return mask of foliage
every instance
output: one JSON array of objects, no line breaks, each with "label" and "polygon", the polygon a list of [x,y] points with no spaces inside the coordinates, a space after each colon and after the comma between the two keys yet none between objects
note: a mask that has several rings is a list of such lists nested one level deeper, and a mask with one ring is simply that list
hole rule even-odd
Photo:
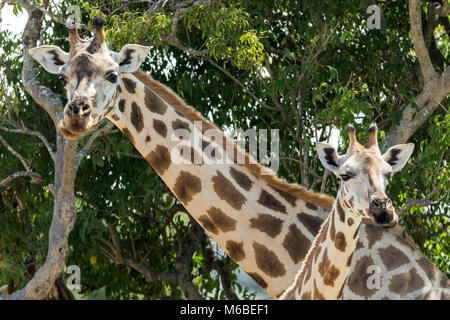
[{"label": "foliage", "polygon": [[[412,50],[407,1],[381,2],[380,6],[388,28],[384,30],[369,30],[365,24],[364,1],[210,1],[195,5],[176,2],[154,9],[148,2],[94,1],[77,1],[82,10],[82,23],[90,25],[94,16],[101,14],[106,20],[108,45],[116,51],[129,42],[153,47],[142,68],[175,91],[207,118],[225,131],[239,128],[280,129],[281,166],[277,174],[292,182],[302,183],[318,191],[335,194],[337,182],[331,175],[322,185],[323,170],[314,152],[314,142],[329,140],[335,128],[341,129],[349,122],[356,124],[359,141],[367,140],[366,129],[373,120],[380,126],[380,146],[388,129],[398,121],[400,112],[420,91],[420,72]],[[114,224],[127,251],[141,257],[156,271],[174,271],[181,241],[194,223],[180,211],[163,229],[157,228],[176,201],[154,171],[136,153],[131,144],[117,132],[97,139],[90,155],[82,161],[76,179],[77,221],[70,239],[71,246],[67,264],[81,265],[83,272],[83,297],[105,287],[106,297],[119,299],[166,298],[176,299],[185,296],[177,285],[156,282],[148,284],[135,270],[117,265],[101,251],[99,237],[108,238],[107,224]],[[446,274],[450,276],[449,193],[450,98],[446,97],[441,107],[411,139],[416,148],[410,162],[402,172],[396,174],[387,191],[399,209],[410,199],[421,199],[441,184],[435,198],[441,203],[426,207],[413,207],[401,220],[423,252]],[[7,283],[11,278],[24,284],[30,279],[29,266],[41,264],[45,256],[53,199],[47,185],[52,183],[53,166],[44,147],[36,138],[0,132],[25,158],[32,160],[32,168],[45,179],[40,185],[30,184],[24,179],[18,179],[6,189],[0,190],[0,283]],[[23,122],[28,128],[41,131],[54,144],[55,129],[50,119],[21,87],[21,39],[1,30],[0,41],[0,125],[9,126]],[[194,283],[205,297],[226,298],[216,272],[208,265],[203,244],[192,257],[191,272]],[[53,32],[42,33],[42,43],[58,45],[67,50],[65,27],[49,19],[43,23]],[[21,169],[21,163],[0,145],[0,179]],[[433,44],[448,60],[449,38],[441,24],[435,30],[438,41]],[[56,78],[42,72],[41,82],[60,95],[64,93]],[[70,1],[60,1],[57,8],[48,8],[55,15],[65,11]],[[247,299],[252,295],[233,278],[234,288]],[[437,70],[443,68],[436,52],[431,58]],[[226,258],[220,257],[231,272],[238,267]],[[341,133],[339,148],[345,150],[348,138]]]}]

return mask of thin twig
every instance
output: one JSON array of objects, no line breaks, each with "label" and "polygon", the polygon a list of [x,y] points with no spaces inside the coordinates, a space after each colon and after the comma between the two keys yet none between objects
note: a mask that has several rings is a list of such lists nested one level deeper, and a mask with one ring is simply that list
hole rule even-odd
[{"label": "thin twig", "polygon": [[438,185],[434,187],[430,194],[429,194],[422,199],[421,200],[415,199],[408,199],[406,200],[406,204],[398,211],[397,216],[401,216],[405,215],[406,211],[407,211],[413,207],[422,207],[439,204],[442,199],[442,198],[437,201],[431,201],[429,200],[437,194],[440,191],[441,187],[439,183]]},{"label": "thin twig", "polygon": [[77,154],[75,160],[75,168],[78,168],[79,165],[84,156],[87,154],[91,147],[94,141],[99,137],[107,134],[111,132],[113,126],[111,122],[108,122],[105,126],[100,129],[96,131],[91,135],[86,143],[83,147]]},{"label": "thin twig", "polygon": [[11,147],[1,135],[0,136],[0,141],[7,149],[9,151],[22,162],[23,165],[27,172],[31,171],[30,170],[30,168],[29,164],[22,155],[21,155]]},{"label": "thin twig", "polygon": [[41,175],[33,172],[31,171],[20,171],[12,174],[6,178],[1,181],[0,182],[0,188],[4,188],[5,187],[13,180],[19,177],[30,177],[31,179],[31,183],[36,183],[36,184],[41,182]]},{"label": "thin twig", "polygon": [[49,142],[45,136],[40,132],[38,131],[33,131],[23,126],[22,128],[9,128],[1,126],[0,125],[0,130],[10,133],[16,133],[21,134],[32,135],[37,137],[43,142],[47,149],[53,161],[55,161],[55,153]]}]

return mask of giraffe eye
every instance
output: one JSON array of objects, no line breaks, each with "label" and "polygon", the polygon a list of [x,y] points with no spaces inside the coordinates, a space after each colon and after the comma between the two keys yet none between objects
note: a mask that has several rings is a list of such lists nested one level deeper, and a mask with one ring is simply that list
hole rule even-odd
[{"label": "giraffe eye", "polygon": [[341,177],[343,181],[347,181],[351,179],[351,176],[347,174],[341,174],[340,177]]},{"label": "giraffe eye", "polygon": [[63,76],[59,76],[58,80],[59,80],[61,84],[65,87],[67,85],[67,81]]},{"label": "giraffe eye", "polygon": [[110,81],[112,83],[116,83],[117,81],[118,76],[116,72],[113,72],[111,73],[106,76],[106,80]]}]

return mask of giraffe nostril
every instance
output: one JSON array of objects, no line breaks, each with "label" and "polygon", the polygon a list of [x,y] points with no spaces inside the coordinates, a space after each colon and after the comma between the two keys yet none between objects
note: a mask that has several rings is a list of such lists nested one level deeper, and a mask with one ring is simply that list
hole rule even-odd
[{"label": "giraffe nostril", "polygon": [[79,114],[80,110],[79,107],[75,106],[71,107],[72,112],[75,114]]},{"label": "giraffe nostril", "polygon": [[82,110],[85,111],[89,109],[89,107],[90,106],[86,105],[84,106],[83,106]]}]

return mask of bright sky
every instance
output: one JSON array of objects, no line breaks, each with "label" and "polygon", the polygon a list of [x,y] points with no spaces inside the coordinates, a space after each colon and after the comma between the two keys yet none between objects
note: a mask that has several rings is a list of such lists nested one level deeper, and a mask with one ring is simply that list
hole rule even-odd
[{"label": "bright sky", "polygon": [[6,4],[1,12],[1,18],[0,29],[6,29],[16,34],[20,34],[22,33],[27,21],[28,15],[25,10],[17,16],[14,15],[13,10],[13,6]]}]

